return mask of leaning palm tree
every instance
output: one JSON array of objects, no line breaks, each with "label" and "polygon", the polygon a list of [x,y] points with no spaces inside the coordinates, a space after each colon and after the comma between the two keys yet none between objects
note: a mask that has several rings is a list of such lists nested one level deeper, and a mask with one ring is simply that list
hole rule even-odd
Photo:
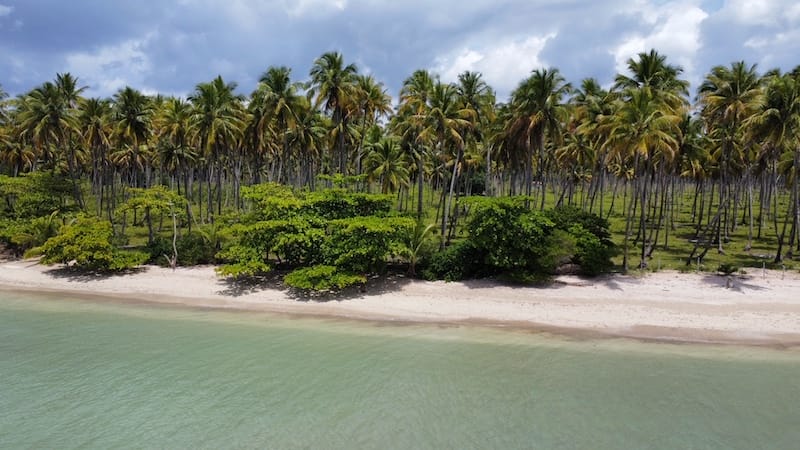
[{"label": "leaning palm tree", "polygon": [[469,108],[464,108],[458,97],[456,87],[451,84],[436,82],[433,87],[430,97],[430,107],[415,119],[421,124],[421,129],[417,138],[423,142],[430,142],[440,160],[444,163],[452,162],[449,192],[445,200],[443,191],[441,234],[445,236],[450,210],[453,206],[453,200],[456,182],[465,146],[464,134],[474,127],[476,116],[475,111]]},{"label": "leaning palm tree", "polygon": [[314,63],[310,71],[311,85],[316,97],[315,104],[316,108],[322,106],[325,111],[331,114],[332,121],[333,159],[340,173],[345,174],[347,166],[347,153],[345,147],[347,128],[353,95],[357,70],[354,64],[345,65],[342,54],[336,52],[328,52],[319,57]]}]

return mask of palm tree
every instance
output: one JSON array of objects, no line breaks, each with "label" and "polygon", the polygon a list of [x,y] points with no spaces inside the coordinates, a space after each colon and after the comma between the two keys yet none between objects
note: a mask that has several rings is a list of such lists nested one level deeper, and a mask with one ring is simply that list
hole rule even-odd
[{"label": "palm tree", "polygon": [[409,177],[408,164],[406,157],[396,139],[389,137],[385,137],[376,143],[369,146],[369,153],[366,161],[367,169],[370,175],[370,179],[378,179],[381,186],[381,191],[384,195],[390,192],[395,192],[398,188],[407,186]]},{"label": "palm tree", "polygon": [[568,111],[563,102],[564,97],[571,91],[571,85],[565,82],[558,69],[535,69],[531,76],[523,80],[511,96],[511,107],[513,120],[509,125],[509,133],[519,142],[523,142],[526,150],[525,167],[525,177],[526,195],[530,196],[532,192],[533,178],[533,154],[536,149],[537,157],[538,180],[541,184],[540,209],[544,209],[546,189],[545,171],[546,159],[546,138],[549,137],[551,142],[557,143],[560,141],[562,124],[566,121]]},{"label": "palm tree", "polygon": [[[762,143],[762,156],[772,168],[773,183],[777,183],[778,169],[778,160],[782,157],[785,162],[783,166],[791,183],[791,199],[782,229],[778,236],[778,246],[775,258],[775,264],[783,260],[783,249],[788,221],[792,219],[792,238],[796,238],[798,220],[800,222],[800,192],[798,192],[798,177],[797,172],[800,167],[800,78],[793,73],[785,74],[774,73],[768,76],[763,104],[758,112],[746,121],[751,130],[751,135],[758,142]],[[792,241],[791,237],[789,246],[791,249]]]},{"label": "palm tree", "polygon": [[[242,135],[244,127],[244,111],[241,103],[245,98],[235,93],[236,83],[226,83],[220,75],[210,82],[198,84],[189,99],[193,107],[189,122],[191,131],[196,137],[200,152],[207,160],[207,170],[208,206],[207,211],[210,215],[213,205],[211,189],[212,173],[216,172],[217,214],[221,214],[222,208],[222,159],[226,151],[233,149]],[[238,191],[235,194],[238,200]]]},{"label": "palm tree", "polygon": [[[191,114],[191,104],[179,98],[168,98],[155,115],[154,124],[161,150],[162,167],[166,169],[172,174],[179,174],[183,176],[184,192],[187,198],[191,200],[191,184],[190,167],[196,159],[196,154],[191,145],[190,137],[189,122]],[[178,195],[181,191],[179,180],[178,185]]]},{"label": "palm tree", "polygon": [[97,197],[98,214],[102,213],[102,208],[104,196],[104,188],[107,183],[113,184],[113,177],[109,180],[108,169],[110,165],[109,158],[109,153],[112,146],[113,128],[111,119],[112,113],[112,106],[109,101],[96,98],[89,98],[81,102],[78,117],[82,134],[83,145],[89,153],[92,163],[92,191]]},{"label": "palm tree", "polygon": [[678,78],[684,70],[679,66],[667,64],[665,55],[661,55],[656,50],[652,49],[648,52],[639,53],[636,58],[630,58],[627,62],[627,68],[631,75],[618,74],[615,79],[615,88],[625,92],[638,89],[642,89],[674,109],[678,109],[685,106],[689,83],[685,80]]},{"label": "palm tree", "polygon": [[[484,144],[484,136],[483,132],[495,118],[495,94],[491,87],[484,81],[481,74],[477,72],[465,71],[458,76],[457,91],[464,108],[474,110],[475,122],[465,135],[467,139],[467,147],[477,147]],[[485,181],[489,185],[491,176],[491,152],[487,149],[486,156],[487,165]]]},{"label": "palm tree", "polygon": [[417,70],[408,78],[404,82],[400,94],[400,103],[398,112],[393,121],[393,127],[401,135],[402,139],[409,147],[417,165],[416,173],[418,186],[417,215],[418,219],[422,217],[423,212],[424,160],[425,162],[424,142],[419,139],[423,120],[430,108],[429,100],[434,84],[434,79],[429,72],[422,70]]},{"label": "palm tree", "polygon": [[154,108],[151,99],[139,91],[127,85],[113,96],[114,104],[113,119],[116,139],[118,147],[128,147],[133,153],[133,158],[141,162],[141,167],[144,171],[144,179],[140,181],[137,164],[129,167],[135,169],[130,174],[132,178],[133,187],[139,187],[142,182],[145,187],[150,183],[150,169],[149,158],[146,152],[150,150],[147,145],[153,130],[152,123]]},{"label": "palm tree", "polygon": [[356,166],[356,173],[360,175],[362,170],[362,153],[368,128],[375,124],[379,118],[388,116],[391,112],[391,98],[384,87],[382,83],[376,81],[374,77],[370,75],[357,75],[356,80],[354,94],[354,102],[361,119],[361,125],[359,133],[359,145],[355,152]]},{"label": "palm tree", "polygon": [[[445,164],[449,158],[453,166],[450,181],[449,193],[446,200],[441,202],[443,208],[441,230],[443,238],[446,232],[450,211],[453,205],[453,200],[456,182],[465,145],[464,134],[473,128],[475,121],[476,114],[474,110],[462,107],[455,85],[436,82],[433,86],[430,97],[430,107],[415,119],[422,127],[418,135],[418,139],[424,142],[431,142],[441,161]],[[449,149],[455,150],[454,155],[447,154]]]},{"label": "palm tree", "polygon": [[721,253],[723,240],[722,231],[726,234],[735,222],[735,218],[730,218],[728,210],[733,198],[734,191],[731,187],[733,171],[732,165],[743,158],[745,145],[743,124],[758,111],[762,101],[761,80],[756,71],[756,65],[749,66],[742,61],[731,64],[730,68],[719,66],[712,68],[699,89],[699,103],[702,107],[701,114],[709,129],[708,133],[713,139],[719,151],[717,158],[720,178],[719,193],[719,207],[721,216],[716,225],[716,238]]},{"label": "palm tree", "polygon": [[270,67],[262,76],[253,99],[258,100],[256,107],[262,108],[263,114],[259,116],[259,123],[257,127],[262,133],[268,128],[268,122],[274,122],[276,132],[281,143],[281,151],[278,156],[277,173],[276,178],[280,183],[288,180],[287,174],[289,170],[290,161],[289,142],[290,131],[296,124],[296,113],[302,106],[304,99],[298,92],[302,84],[291,82],[291,69],[282,65],[281,67]]},{"label": "palm tree", "polygon": [[606,156],[603,150],[603,143],[607,140],[607,136],[603,131],[601,124],[609,117],[614,115],[616,104],[617,92],[604,90],[594,78],[587,78],[582,81],[581,86],[576,92],[572,100],[574,107],[571,126],[576,137],[582,139],[587,151],[593,154],[594,162],[592,169],[591,180],[594,187],[590,195],[589,213],[593,211],[596,195],[599,191],[599,215],[602,216],[604,209],[604,191],[607,172]]},{"label": "palm tree", "polygon": [[[631,158],[634,179],[639,181],[635,185],[639,195],[639,231],[644,242],[647,210],[647,189],[648,177],[657,167],[661,170],[676,157],[679,144],[678,136],[681,117],[673,113],[672,108],[658,98],[654,98],[648,89],[626,89],[626,100],[620,103],[614,116],[610,118],[605,125],[608,138],[605,145],[610,157],[625,160]],[[628,246],[631,234],[636,202],[631,200],[628,208],[625,237],[623,244],[623,270],[628,271]],[[647,245],[643,242],[641,256],[640,267],[646,267]]]},{"label": "palm tree", "polygon": [[325,138],[328,127],[325,117],[307,101],[303,100],[296,113],[296,125],[289,134],[289,143],[293,150],[298,156],[301,185],[308,185],[313,191],[315,183],[316,168],[320,167],[323,156]]},{"label": "palm tree", "polygon": [[332,138],[334,143],[333,161],[338,164],[338,171],[343,174],[346,172],[347,162],[347,153],[345,149],[345,144],[351,104],[353,100],[353,95],[357,70],[354,64],[345,65],[342,54],[335,52],[328,52],[319,57],[314,63],[310,71],[311,85],[316,94],[316,107],[322,106],[325,111],[331,114],[332,120]]},{"label": "palm tree", "polygon": [[54,158],[58,156],[58,152],[66,147],[68,170],[72,183],[75,202],[82,208],[83,204],[80,188],[77,178],[77,159],[75,149],[71,142],[73,135],[78,132],[78,125],[74,109],[70,105],[71,99],[76,97],[80,89],[72,89],[72,77],[63,77],[59,74],[60,79],[66,85],[63,89],[56,83],[47,82],[31,91],[18,102],[18,120],[21,131],[20,138],[31,142],[42,157],[45,164],[52,163],[52,169],[56,169]]}]

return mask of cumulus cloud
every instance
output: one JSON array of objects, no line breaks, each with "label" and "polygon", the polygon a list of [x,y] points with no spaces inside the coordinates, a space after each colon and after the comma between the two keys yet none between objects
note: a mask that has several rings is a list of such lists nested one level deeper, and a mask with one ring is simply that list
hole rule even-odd
[{"label": "cumulus cloud", "polygon": [[146,49],[147,43],[155,38],[155,34],[152,34],[140,40],[129,40],[116,45],[100,47],[92,51],[70,53],[66,55],[66,70],[78,77],[84,83],[88,85],[87,94],[97,96],[109,96],[127,85],[131,85],[140,89],[148,89],[144,85],[145,78],[153,68]]},{"label": "cumulus cloud", "polygon": [[[693,84],[712,66],[741,59],[787,70],[797,65],[797,45],[800,26],[800,4],[793,0],[600,0],[593,2],[574,0],[402,0],[196,0],[116,2],[28,0],[0,8],[0,84],[13,95],[27,90],[60,72],[72,71],[92,87],[94,95],[107,95],[123,84],[166,92],[189,93],[196,84],[222,74],[227,81],[239,81],[241,93],[250,93],[260,75],[271,65],[291,66],[295,80],[307,79],[310,66],[321,53],[334,50],[342,52],[347,63],[356,62],[362,72],[370,72],[396,95],[404,79],[416,69],[427,68],[439,72],[444,80],[453,80],[464,70],[480,71],[502,99],[534,68],[547,66],[558,67],[569,81],[576,83],[588,76],[608,84],[631,56],[654,47],[672,63],[682,65]],[[24,21],[25,27],[13,25],[14,20]]]},{"label": "cumulus cloud", "polygon": [[466,71],[476,71],[482,73],[486,81],[497,90],[501,98],[506,96],[514,87],[534,69],[541,68],[547,65],[540,58],[540,54],[545,47],[548,41],[556,37],[555,33],[542,36],[531,36],[521,39],[511,39],[493,43],[479,48],[470,48],[466,47],[458,49],[445,56],[438,57],[432,71],[439,73],[443,81],[453,82],[457,80],[458,75]]},{"label": "cumulus cloud", "polygon": [[668,62],[682,66],[688,78],[696,80],[695,66],[696,56],[702,44],[701,35],[701,26],[703,22],[709,15],[695,3],[690,1],[666,3],[657,8],[647,4],[639,3],[639,11],[634,12],[651,27],[647,32],[635,32],[625,37],[612,51],[616,63],[615,67],[618,73],[627,73],[627,60],[640,53],[655,49],[668,57]]}]

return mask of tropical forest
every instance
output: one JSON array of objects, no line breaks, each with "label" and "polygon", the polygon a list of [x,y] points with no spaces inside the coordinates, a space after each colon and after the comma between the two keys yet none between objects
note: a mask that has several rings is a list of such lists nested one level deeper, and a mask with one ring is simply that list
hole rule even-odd
[{"label": "tropical forest", "polygon": [[539,282],[561,272],[593,276],[605,273],[664,270],[737,272],[755,268],[789,269],[800,252],[800,190],[796,173],[800,163],[800,71],[764,70],[742,61],[712,68],[693,89],[678,66],[654,49],[627,60],[627,69],[606,86],[594,79],[566,80],[557,68],[535,69],[505,98],[499,98],[480,73],[464,72],[452,83],[424,69],[410,73],[396,94],[335,51],[319,56],[307,74],[295,74],[286,66],[267,66],[253,92],[241,93],[236,83],[219,77],[187,87],[187,97],[149,95],[130,85],[108,98],[90,98],[79,78],[65,72],[13,98],[0,90],[0,251],[11,257],[39,257],[44,264],[63,263],[80,270],[116,273],[147,263],[174,267],[213,263],[221,277],[278,276],[281,283],[302,291],[337,291],[386,274],[449,281],[489,277],[516,283]]}]

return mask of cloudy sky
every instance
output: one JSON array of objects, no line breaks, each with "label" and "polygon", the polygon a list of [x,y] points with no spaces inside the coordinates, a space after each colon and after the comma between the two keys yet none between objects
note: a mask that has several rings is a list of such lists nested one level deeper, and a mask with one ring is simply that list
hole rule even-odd
[{"label": "cloudy sky", "polygon": [[519,81],[537,67],[557,67],[573,83],[591,75],[607,85],[633,54],[655,48],[684,69],[694,87],[711,66],[741,60],[757,64],[762,71],[776,67],[787,70],[800,64],[800,4],[795,0],[144,0],[132,1],[88,0],[0,0],[0,85],[14,96],[53,78],[57,72],[70,72],[88,86],[88,95],[109,96],[127,84],[146,92],[185,95],[198,83],[220,74],[227,80],[237,81],[241,92],[250,93],[260,75],[271,65],[288,65],[297,79],[304,80],[314,59],[326,51],[338,50],[363,73],[371,73],[385,84],[395,97],[403,80],[417,68],[431,69],[449,82],[464,70],[481,71],[503,101]]}]

